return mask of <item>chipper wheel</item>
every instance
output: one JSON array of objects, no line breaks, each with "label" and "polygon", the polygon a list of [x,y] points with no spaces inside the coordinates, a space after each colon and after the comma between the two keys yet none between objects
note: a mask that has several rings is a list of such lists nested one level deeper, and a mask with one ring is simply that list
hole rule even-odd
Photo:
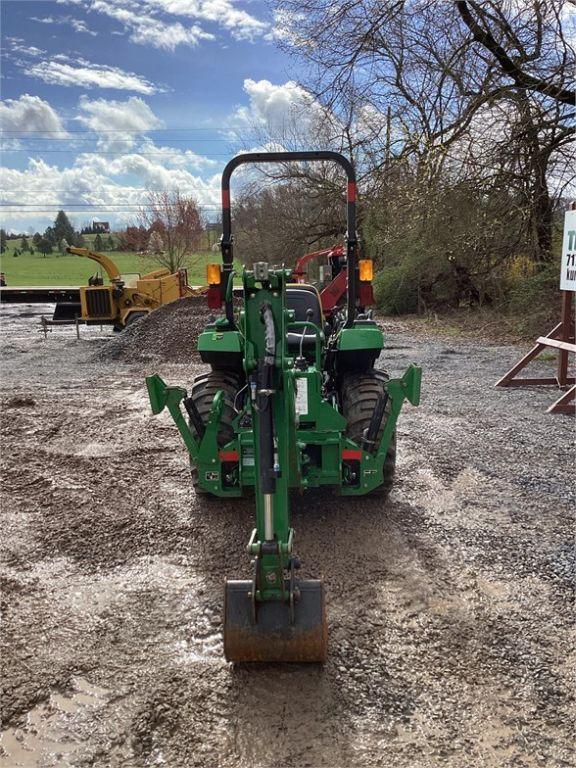
[{"label": "chipper wheel", "polygon": [[[342,412],[348,423],[346,435],[360,444],[365,431],[368,427],[379,399],[384,391],[384,384],[390,378],[386,372],[377,370],[367,372],[347,374],[343,379],[340,389]],[[370,495],[386,499],[389,494],[393,484],[396,461],[396,431],[394,433],[385,460],[383,468],[383,483],[372,491]],[[388,401],[378,434],[377,441],[381,438],[390,408],[390,401]]]},{"label": "chipper wheel", "polygon": [[[218,391],[224,392],[224,404],[221,420],[221,427],[218,437],[218,444],[222,447],[234,438],[234,431],[232,423],[236,415],[234,408],[237,395],[243,384],[240,376],[232,372],[220,370],[213,370],[207,373],[197,376],[192,385],[191,396],[201,420],[206,425],[215,396]],[[213,495],[200,488],[198,484],[198,475],[197,468],[192,465],[191,469],[192,481],[195,492],[199,495],[213,498]],[[193,434],[200,439],[196,425],[190,419],[190,426]]]}]

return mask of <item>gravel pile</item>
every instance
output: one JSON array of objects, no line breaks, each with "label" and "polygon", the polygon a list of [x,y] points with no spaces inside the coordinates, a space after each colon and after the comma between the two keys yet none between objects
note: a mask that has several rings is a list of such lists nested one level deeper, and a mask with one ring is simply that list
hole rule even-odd
[{"label": "gravel pile", "polygon": [[188,297],[161,307],[122,331],[97,352],[95,359],[103,362],[119,360],[129,362],[153,360],[182,363],[189,362],[196,353],[198,335],[203,331],[211,314],[204,297]]}]

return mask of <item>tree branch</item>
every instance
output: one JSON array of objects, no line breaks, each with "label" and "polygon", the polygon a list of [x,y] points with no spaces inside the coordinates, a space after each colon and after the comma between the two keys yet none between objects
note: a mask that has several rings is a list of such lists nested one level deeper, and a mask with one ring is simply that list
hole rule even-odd
[{"label": "tree branch", "polygon": [[455,4],[464,22],[473,35],[474,39],[482,45],[496,58],[505,74],[512,78],[516,85],[532,91],[536,91],[563,103],[573,106],[576,100],[576,91],[565,88],[558,84],[534,77],[521,69],[510,57],[489,31],[482,28],[472,16],[466,0],[456,0]]}]

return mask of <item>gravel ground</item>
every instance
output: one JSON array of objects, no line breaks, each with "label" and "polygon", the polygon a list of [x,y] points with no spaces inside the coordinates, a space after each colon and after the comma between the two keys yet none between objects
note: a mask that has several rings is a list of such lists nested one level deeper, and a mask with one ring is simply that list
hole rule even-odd
[{"label": "gravel ground", "polygon": [[[398,479],[388,503],[315,495],[293,499],[293,518],[304,576],[325,579],[330,627],[330,658],[325,667],[275,666],[236,669],[222,661],[221,609],[223,577],[248,574],[244,548],[252,522],[251,501],[208,503],[197,500],[190,486],[186,456],[169,416],[150,416],[143,376],[155,371],[174,384],[186,384],[202,367],[194,354],[169,363],[163,350],[142,348],[134,355],[112,349],[120,343],[108,330],[84,329],[78,342],[72,329],[58,327],[45,341],[38,327],[40,307],[7,307],[2,322],[3,632],[2,666],[4,726],[2,768],[22,766],[151,766],[221,768],[280,766],[433,768],[574,766],[570,677],[574,662],[571,587],[574,579],[572,418],[544,413],[557,394],[549,388],[494,390],[493,383],[519,356],[522,349],[410,332],[401,321],[383,322],[390,334],[382,365],[398,375],[411,359],[424,366],[423,403],[416,409],[407,406],[400,417]],[[533,370],[548,371],[552,363],[537,363]]]}]

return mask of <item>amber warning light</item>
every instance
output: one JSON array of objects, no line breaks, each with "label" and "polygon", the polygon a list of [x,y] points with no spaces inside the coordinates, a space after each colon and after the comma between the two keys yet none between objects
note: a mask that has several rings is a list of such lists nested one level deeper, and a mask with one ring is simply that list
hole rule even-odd
[{"label": "amber warning light", "polygon": [[221,270],[219,264],[207,264],[207,281],[208,285],[219,285],[221,282]]},{"label": "amber warning light", "polygon": [[359,276],[360,280],[368,282],[372,281],[373,277],[373,263],[371,259],[360,259],[359,262]]}]

